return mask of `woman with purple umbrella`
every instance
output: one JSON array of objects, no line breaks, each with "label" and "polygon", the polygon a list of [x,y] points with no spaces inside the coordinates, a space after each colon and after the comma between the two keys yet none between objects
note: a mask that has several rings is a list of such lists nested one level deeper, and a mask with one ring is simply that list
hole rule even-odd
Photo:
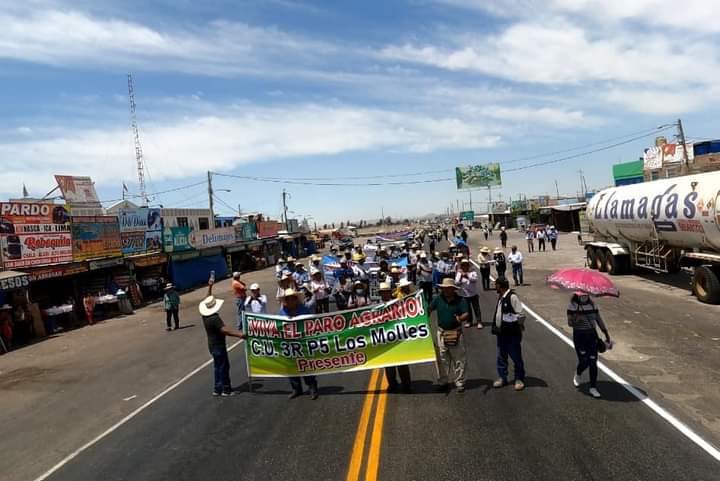
[{"label": "woman with purple umbrella", "polygon": [[[579,388],[584,370],[589,369],[590,387],[588,393],[595,398],[602,397],[597,388],[598,369],[597,365],[599,346],[602,341],[597,334],[596,325],[604,333],[606,345],[611,345],[609,333],[605,325],[597,307],[588,294],[582,291],[576,291],[571,298],[567,311],[568,324],[573,330],[573,341],[578,360],[578,364],[573,379],[574,386]],[[603,353],[605,346],[600,346]]]}]

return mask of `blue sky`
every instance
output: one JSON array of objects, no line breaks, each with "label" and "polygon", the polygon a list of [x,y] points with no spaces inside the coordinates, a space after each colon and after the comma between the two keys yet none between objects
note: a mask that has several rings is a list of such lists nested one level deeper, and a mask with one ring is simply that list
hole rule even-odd
[{"label": "blue sky", "polygon": [[[260,177],[332,177],[331,182],[363,183],[356,176],[391,176],[383,180],[398,181],[401,173],[436,172],[405,177],[410,180],[451,178],[454,166],[499,161],[505,170],[559,157],[563,154],[524,161],[509,161],[622,137],[682,118],[688,138],[716,137],[714,116],[720,97],[718,45],[720,6],[715,2],[685,0],[681,9],[671,0],[412,0],[300,2],[293,0],[111,2],[48,0],[0,1],[0,100],[3,106],[0,128],[0,198],[17,197],[25,182],[32,195],[42,195],[53,187],[52,173],[93,176],[101,199],[120,198],[123,180],[137,193],[125,74],[134,73],[141,136],[150,177],[148,191],[158,192],[202,181],[208,171]],[[319,222],[378,218],[381,212],[396,217],[438,212],[469,199],[450,182],[384,186],[325,186],[287,185],[216,176],[218,194],[217,212],[229,215],[231,206],[279,215],[283,186],[291,193],[290,210],[300,215],[311,215]],[[494,199],[555,193],[555,180],[562,195],[578,192],[580,168],[590,189],[610,185],[612,163],[636,159],[653,140],[652,135],[620,147],[549,165],[506,172]],[[153,202],[167,206],[203,207],[208,204],[203,185],[153,197]],[[483,210],[487,192],[474,192],[475,210]]]}]

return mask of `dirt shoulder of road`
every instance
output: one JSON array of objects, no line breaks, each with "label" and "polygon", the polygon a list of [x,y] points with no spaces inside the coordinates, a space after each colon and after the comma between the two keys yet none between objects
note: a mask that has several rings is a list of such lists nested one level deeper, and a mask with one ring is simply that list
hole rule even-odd
[{"label": "dirt shoulder of road", "polygon": [[[611,277],[621,291],[621,298],[603,298],[596,300],[613,340],[617,343],[613,349],[602,355],[602,359],[626,379],[645,391],[654,399],[690,425],[712,435],[716,444],[720,445],[720,337],[720,306],[702,304],[691,295],[686,273],[672,276],[638,273],[631,275]],[[584,266],[585,254],[573,235],[567,234],[560,237],[557,251],[527,253],[527,242],[520,233],[511,231],[509,245],[515,243],[524,255],[525,286],[518,289],[519,294],[528,305],[545,319],[568,334],[573,332],[568,326],[565,311],[571,293],[548,288],[544,278],[562,267]],[[476,232],[471,244],[483,244]],[[567,382],[571,381],[572,371],[569,367]],[[496,239],[488,244],[494,246],[500,242]]]}]

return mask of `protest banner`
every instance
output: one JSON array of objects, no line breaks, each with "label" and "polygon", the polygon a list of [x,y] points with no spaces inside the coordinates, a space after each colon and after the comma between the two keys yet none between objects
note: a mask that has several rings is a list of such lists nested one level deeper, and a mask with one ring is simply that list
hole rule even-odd
[{"label": "protest banner", "polygon": [[436,362],[436,357],[431,330],[428,310],[421,291],[405,298],[358,309],[323,314],[299,316],[291,319],[280,316],[245,313],[244,318],[247,346],[246,351],[249,377],[280,377],[327,374],[365,370],[389,366]]}]

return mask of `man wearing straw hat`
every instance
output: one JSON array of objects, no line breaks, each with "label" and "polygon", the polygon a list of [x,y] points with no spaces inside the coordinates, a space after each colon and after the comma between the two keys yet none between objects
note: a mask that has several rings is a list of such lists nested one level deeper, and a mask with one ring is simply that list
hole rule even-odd
[{"label": "man wearing straw hat", "polygon": [[213,396],[231,396],[234,394],[232,390],[229,372],[230,370],[230,364],[226,344],[226,337],[230,336],[242,339],[246,337],[244,333],[234,329],[226,327],[218,313],[224,302],[224,300],[216,298],[209,292],[210,295],[203,300],[199,305],[199,311],[202,317],[205,330],[207,335],[209,351],[213,358],[214,376],[214,383]]},{"label": "man wearing straw hat", "polygon": [[180,298],[172,283],[167,283],[164,289],[164,294],[163,298],[166,315],[166,331],[172,331],[172,320],[174,319],[175,330],[179,329],[179,312]]},{"label": "man wearing straw hat", "polygon": [[438,327],[437,340],[440,362],[440,388],[446,392],[449,387],[448,382],[452,373],[454,383],[458,392],[463,392],[465,383],[466,351],[462,330],[462,323],[469,319],[469,310],[466,300],[457,294],[457,287],[452,279],[446,277],[439,285],[441,292],[440,296],[435,296],[429,307],[430,312],[437,311],[437,321]]},{"label": "man wearing straw hat", "polygon": [[[282,305],[278,315],[291,319],[295,317],[310,314],[310,311],[301,300],[298,292],[291,288],[285,290],[280,298]],[[316,376],[300,376],[290,377],[289,380],[292,390],[289,399],[293,399],[303,394],[302,385],[303,379],[308,387],[312,400],[316,400],[319,394]]]}]

